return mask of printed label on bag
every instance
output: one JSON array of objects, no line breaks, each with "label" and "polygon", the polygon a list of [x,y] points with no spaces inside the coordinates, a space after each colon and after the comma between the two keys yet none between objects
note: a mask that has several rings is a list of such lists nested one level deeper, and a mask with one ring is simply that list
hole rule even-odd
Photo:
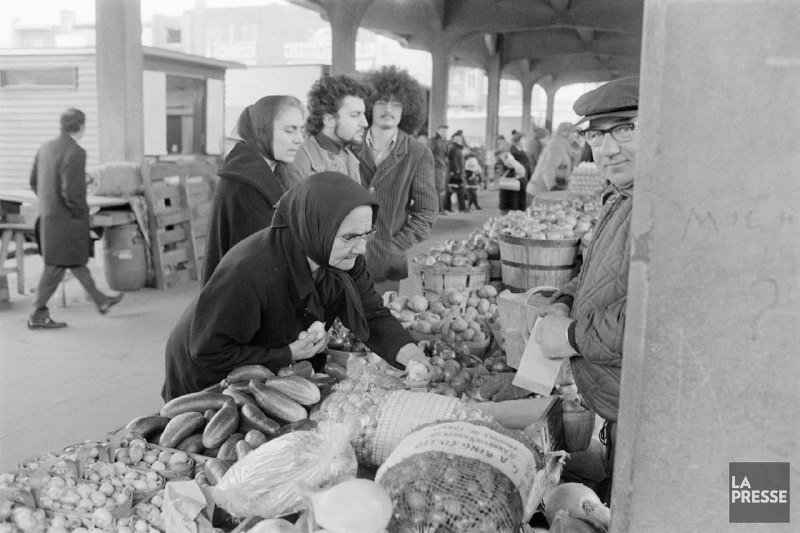
[{"label": "printed label on bag", "polygon": [[115,257],[119,260],[132,260],[133,258],[133,254],[132,250],[128,249],[121,249],[123,250],[118,250],[114,252]]},{"label": "printed label on bag", "polygon": [[444,422],[415,431],[407,437],[398,445],[378,471],[375,479],[379,482],[383,474],[391,467],[414,455],[434,451],[447,453],[484,462],[496,468],[509,478],[517,488],[525,505],[526,516],[530,516],[528,512],[531,505],[530,498],[536,470],[535,458],[532,452],[521,443],[487,427],[464,422]]}]

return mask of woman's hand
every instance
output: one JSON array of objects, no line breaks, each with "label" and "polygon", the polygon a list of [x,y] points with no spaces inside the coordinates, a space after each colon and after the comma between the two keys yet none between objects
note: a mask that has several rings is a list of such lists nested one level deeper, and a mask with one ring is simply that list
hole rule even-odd
[{"label": "woman's hand", "polygon": [[296,342],[292,342],[289,346],[293,361],[295,362],[308,359],[325,350],[327,337],[324,333],[320,335],[315,331],[301,331]]}]

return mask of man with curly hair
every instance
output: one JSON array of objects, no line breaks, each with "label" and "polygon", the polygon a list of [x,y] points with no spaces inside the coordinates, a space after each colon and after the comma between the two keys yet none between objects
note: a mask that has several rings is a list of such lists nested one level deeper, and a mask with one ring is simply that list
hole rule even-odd
[{"label": "man with curly hair", "polygon": [[294,163],[304,178],[322,171],[336,171],[347,175],[356,181],[360,182],[359,162],[354,153],[352,147],[362,144],[368,124],[365,114],[365,99],[368,93],[367,88],[356,80],[344,75],[321,77],[312,87],[308,95],[308,117],[306,121],[306,129],[307,137],[297,154]]},{"label": "man with curly hair", "polygon": [[389,66],[367,74],[364,81],[370,86],[370,94],[366,102],[367,117],[371,123],[363,144],[357,153],[361,163],[361,183],[374,193],[379,205],[376,224],[377,236],[367,243],[366,258],[368,270],[378,292],[397,291],[401,280],[408,277],[407,249],[427,238],[435,221],[439,203],[434,181],[434,160],[430,149],[411,136],[424,121],[425,103],[421,85],[404,70]]}]

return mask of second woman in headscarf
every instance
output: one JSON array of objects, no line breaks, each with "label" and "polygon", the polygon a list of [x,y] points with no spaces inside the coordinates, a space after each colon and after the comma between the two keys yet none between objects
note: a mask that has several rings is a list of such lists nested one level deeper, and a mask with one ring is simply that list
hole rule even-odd
[{"label": "second woman in headscarf", "polygon": [[369,348],[392,364],[406,365],[411,359],[425,361],[424,354],[398,321],[384,305],[367,272],[363,256],[368,238],[374,234],[377,203],[369,192],[344,174],[325,171],[310,177],[286,193],[279,203],[271,227],[258,232],[236,245],[225,256],[198,296],[189,306],[173,330],[166,347],[166,378],[162,395],[166,400],[216,384],[236,367],[247,364],[262,364],[275,371],[296,361],[311,358],[325,350],[326,342],[311,342],[303,333],[317,320],[329,327],[337,317]]},{"label": "second woman in headscarf", "polygon": [[275,211],[274,206],[285,192],[300,181],[300,175],[292,164],[298,149],[303,142],[302,129],[304,121],[303,104],[293,96],[265,96],[241,112],[234,134],[227,140],[235,143],[226,154],[224,162],[218,173],[220,178],[212,202],[209,230],[202,279],[206,283],[224,254],[238,242],[269,225]]}]

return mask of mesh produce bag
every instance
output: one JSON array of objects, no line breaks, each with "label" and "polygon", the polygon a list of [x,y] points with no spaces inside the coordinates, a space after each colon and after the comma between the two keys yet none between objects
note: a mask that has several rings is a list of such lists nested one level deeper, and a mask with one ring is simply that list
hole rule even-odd
[{"label": "mesh produce bag", "polygon": [[387,491],[392,499],[395,511],[389,527],[390,533],[412,532],[425,533],[515,533],[530,519],[538,503],[533,490],[536,472],[544,466],[544,455],[524,434],[503,428],[495,423],[476,423],[455,421],[435,423],[418,429],[403,440],[377,472],[376,479]]},{"label": "mesh produce bag", "polygon": [[351,441],[360,465],[370,467],[380,466],[389,456],[396,446],[409,434],[422,425],[441,420],[464,420],[487,421],[491,419],[472,404],[455,398],[421,392],[399,391],[389,391],[375,389],[367,392],[334,392],[324,401],[313,417],[318,420],[344,421],[351,417],[357,419],[359,423],[351,437]]}]

